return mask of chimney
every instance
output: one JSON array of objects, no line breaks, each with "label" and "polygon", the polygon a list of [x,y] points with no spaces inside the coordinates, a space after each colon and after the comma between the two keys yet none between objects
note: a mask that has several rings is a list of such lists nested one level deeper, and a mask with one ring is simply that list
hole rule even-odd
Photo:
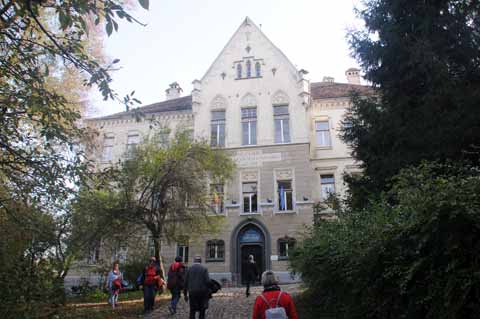
[{"label": "chimney", "polygon": [[350,68],[345,72],[347,79],[348,83],[351,84],[357,85],[361,85],[360,78],[360,73],[359,75],[360,70],[356,68]]},{"label": "chimney", "polygon": [[330,83],[334,83],[334,78],[329,76],[324,76],[322,82]]},{"label": "chimney", "polygon": [[166,91],[166,100],[169,100],[178,98],[181,96],[181,92],[183,91],[180,86],[177,82],[174,82],[170,84],[168,89]]}]

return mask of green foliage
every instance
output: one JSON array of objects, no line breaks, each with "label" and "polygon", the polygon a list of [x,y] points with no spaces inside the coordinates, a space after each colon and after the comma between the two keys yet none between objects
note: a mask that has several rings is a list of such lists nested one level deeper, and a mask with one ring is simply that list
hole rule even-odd
[{"label": "green foliage", "polygon": [[[480,259],[480,170],[466,166],[446,164],[423,164],[418,167],[404,170],[393,181],[391,191],[362,211],[347,210],[336,220],[324,220],[311,230],[302,244],[296,249],[292,262],[293,269],[302,274],[304,281],[316,298],[316,308],[319,313],[332,313],[337,318],[354,319],[359,318],[420,318],[453,319],[476,318],[480,309],[478,302],[480,291],[480,279],[478,273]],[[387,198],[393,198],[396,204],[392,205]]]},{"label": "green foliage", "polygon": [[88,189],[78,204],[77,212],[78,218],[92,219],[88,225],[99,225],[98,229],[123,229],[143,232],[147,229],[154,242],[156,256],[159,257],[161,240],[178,240],[180,236],[188,235],[190,239],[207,231],[215,231],[224,219],[220,216],[210,216],[213,211],[211,199],[208,188],[208,180],[222,182],[230,178],[235,164],[223,150],[214,150],[205,142],[191,140],[189,131],[179,130],[170,143],[159,143],[158,136],[152,136],[143,144],[138,146],[128,159],[119,163],[118,167],[112,168],[101,174],[106,174],[108,182],[97,184]]},{"label": "green foliage", "polygon": [[355,180],[352,186],[354,204],[364,207],[368,201],[361,201],[364,190],[374,194],[389,188],[388,181],[403,168],[412,165],[417,165],[423,160],[467,159],[479,163],[480,113],[477,108],[480,102],[480,64],[478,48],[480,41],[480,4],[476,1],[464,0],[460,1],[366,0],[364,8],[357,13],[366,25],[362,30],[350,32],[349,39],[353,53],[365,72],[365,77],[376,89],[376,97],[367,98],[353,97],[353,107],[347,119],[352,125],[343,129],[344,140],[352,147],[354,156],[363,163],[365,178]]},{"label": "green foliage", "polygon": [[[73,259],[73,254],[66,253],[70,226],[69,203],[74,196],[78,186],[89,177],[89,167],[79,143],[90,138],[92,133],[78,125],[81,116],[79,106],[70,101],[59,88],[52,84],[65,76],[66,72],[75,72],[85,79],[85,86],[97,86],[105,99],[111,98],[119,100],[117,93],[110,89],[110,72],[117,61],[103,66],[92,56],[86,46],[90,18],[98,25],[104,25],[108,33],[109,25],[117,29],[116,19],[135,20],[123,8],[118,1],[107,0],[39,1],[21,1],[5,0],[0,3],[0,215],[0,279],[4,285],[0,291],[0,312],[6,318],[36,318],[52,316],[63,301],[63,280]],[[51,65],[63,65],[65,73],[51,71]],[[133,103],[127,95],[127,105]]]}]

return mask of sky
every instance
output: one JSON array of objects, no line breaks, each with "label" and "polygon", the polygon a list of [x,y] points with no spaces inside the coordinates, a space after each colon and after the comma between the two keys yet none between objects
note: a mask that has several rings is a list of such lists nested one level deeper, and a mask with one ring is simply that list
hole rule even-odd
[{"label": "sky", "polygon": [[[112,73],[113,82],[112,86],[122,97],[135,89],[135,96],[145,105],[165,100],[165,91],[172,82],[177,81],[184,90],[184,95],[189,95],[192,89],[192,81],[201,78],[247,15],[262,29],[264,33],[290,60],[297,68],[309,71],[308,78],[313,82],[321,81],[324,76],[333,76],[337,82],[346,82],[345,71],[351,67],[358,67],[358,63],[351,57],[346,35],[347,30],[360,27],[362,22],[355,18],[354,7],[360,5],[360,0],[245,0],[241,1],[225,0],[150,0],[150,10],[136,9],[131,14],[147,26],[120,22],[119,32],[113,34],[104,41],[105,54],[111,59],[118,58],[120,69]],[[90,117],[104,115],[124,111],[124,106],[114,101],[102,101],[99,94],[91,93],[92,104]]]}]

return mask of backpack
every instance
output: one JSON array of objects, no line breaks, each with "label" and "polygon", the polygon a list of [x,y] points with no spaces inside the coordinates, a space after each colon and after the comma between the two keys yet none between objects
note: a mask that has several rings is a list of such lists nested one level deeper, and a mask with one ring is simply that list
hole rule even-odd
[{"label": "backpack", "polygon": [[171,266],[168,273],[167,286],[167,288],[170,290],[174,289],[177,284],[178,270],[180,269],[178,269],[175,271],[174,271]]},{"label": "backpack", "polygon": [[288,319],[286,312],[284,307],[278,307],[278,304],[280,299],[283,292],[280,292],[280,293],[277,298],[275,307],[271,308],[269,303],[262,293],[260,296],[265,302],[269,308],[265,311],[265,318],[268,319]]}]

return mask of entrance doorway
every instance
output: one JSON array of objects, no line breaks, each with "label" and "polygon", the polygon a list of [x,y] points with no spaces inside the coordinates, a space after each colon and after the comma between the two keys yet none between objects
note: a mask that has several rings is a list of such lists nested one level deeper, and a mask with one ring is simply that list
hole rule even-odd
[{"label": "entrance doorway", "polygon": [[246,277],[245,266],[247,262],[250,255],[253,255],[255,262],[257,266],[257,270],[258,274],[262,274],[265,269],[265,237],[263,233],[257,226],[251,224],[244,227],[239,233],[238,238],[239,255],[238,262],[238,269],[240,269],[241,281],[242,285],[246,283]]}]

